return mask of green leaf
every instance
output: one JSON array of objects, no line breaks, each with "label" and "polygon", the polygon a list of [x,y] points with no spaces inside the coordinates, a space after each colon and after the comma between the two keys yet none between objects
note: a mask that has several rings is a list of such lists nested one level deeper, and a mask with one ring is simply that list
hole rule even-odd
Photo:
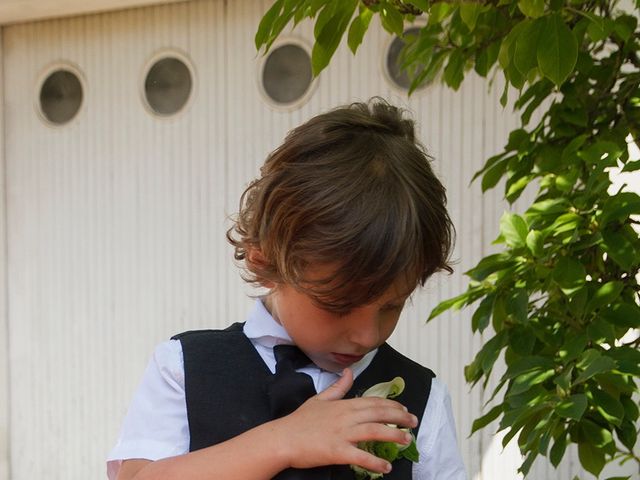
[{"label": "green leaf", "polygon": [[393,5],[385,3],[381,3],[380,13],[380,17],[383,28],[389,32],[398,36],[399,37],[403,37],[403,28],[404,20],[402,14]]},{"label": "green leaf", "polygon": [[[603,166],[616,166],[618,158],[622,155],[625,146],[609,141],[598,141],[593,144],[586,147],[578,152],[578,148],[574,149],[578,156],[583,159],[588,163],[592,165]],[[580,138],[585,139],[584,134],[579,137]],[[605,161],[607,165],[602,165],[603,161]],[[563,160],[566,158],[563,154]]]},{"label": "green leaf", "polygon": [[564,22],[560,13],[553,13],[545,17],[545,25],[538,44],[537,57],[538,65],[543,75],[559,86],[565,81],[574,69],[577,61],[578,51],[578,44],[574,34]]},{"label": "green leaf", "polygon": [[474,313],[472,317],[472,331],[478,331],[483,332],[489,324],[493,308],[493,304],[495,295],[491,294],[483,299]]},{"label": "green leaf", "polygon": [[523,357],[509,366],[503,378],[512,379],[524,373],[537,370],[545,370],[552,369],[556,366],[553,361],[548,357],[545,357],[537,355]]},{"label": "green leaf", "polygon": [[636,402],[627,396],[621,396],[620,401],[624,408],[625,415],[629,421],[633,422],[638,419],[640,414],[640,410]]},{"label": "green leaf", "polygon": [[492,408],[489,412],[473,421],[471,432],[470,435],[471,435],[478,430],[485,427],[499,416],[504,410],[504,406],[501,404]]},{"label": "green leaf", "polygon": [[634,448],[637,440],[637,434],[636,427],[633,422],[625,421],[620,428],[616,429],[619,438],[623,445],[625,445],[631,452]]},{"label": "green leaf", "polygon": [[509,314],[514,321],[525,324],[528,317],[528,305],[529,297],[527,291],[523,288],[517,288],[510,296],[507,303],[507,307]]},{"label": "green leaf", "polygon": [[528,17],[533,18],[538,18],[544,14],[544,6],[545,8],[544,0],[519,0],[518,7],[522,13]]},{"label": "green leaf", "polygon": [[634,265],[638,265],[640,261],[638,254],[630,240],[624,235],[618,232],[609,230],[602,230],[602,236],[603,246],[605,251],[613,260],[615,262],[627,271],[631,270]]},{"label": "green leaf", "polygon": [[505,345],[507,338],[507,331],[501,331],[486,343],[477,355],[482,369],[485,373],[489,372],[497,359],[501,350]]},{"label": "green leaf", "polygon": [[358,16],[355,17],[350,26],[348,34],[348,45],[354,55],[361,43],[368,28],[373,15],[373,12],[367,8],[363,8]]},{"label": "green leaf", "polygon": [[[525,130],[520,128],[510,132],[507,144],[505,147],[506,150],[516,151],[520,152],[524,152],[528,150],[531,142],[530,134]],[[510,157],[511,159],[516,158],[514,157]]]},{"label": "green leaf", "polygon": [[524,75],[528,75],[529,71],[538,66],[536,56],[540,37],[545,27],[545,19],[538,19],[527,24],[522,30],[516,41],[516,45],[513,60],[517,69]]},{"label": "green leaf", "polygon": [[573,367],[570,367],[565,369],[562,373],[554,378],[554,383],[559,387],[565,392],[569,392],[571,387],[571,381],[572,377]]},{"label": "green leaf", "polygon": [[612,344],[615,342],[617,336],[613,325],[604,318],[599,315],[592,323],[588,325],[587,330],[589,338],[591,341],[597,344],[607,343]]},{"label": "green leaf", "polygon": [[595,445],[594,446],[602,448],[611,443],[613,439],[611,432],[605,428],[591,421],[591,420],[586,419],[581,422],[581,427],[582,431],[591,444]]},{"label": "green leaf", "polygon": [[401,458],[405,458],[412,462],[419,462],[419,453],[415,440],[409,444],[409,446],[399,452]]},{"label": "green leaf", "polygon": [[316,76],[328,65],[340,42],[352,17],[359,0],[333,0],[332,4],[328,4],[319,14],[314,30],[316,41],[312,50],[312,67],[314,76]]},{"label": "green leaf", "polygon": [[640,376],[640,350],[626,346],[619,346],[612,348],[606,353],[617,363],[617,369],[621,372],[633,375]]},{"label": "green leaf", "polygon": [[565,430],[555,441],[550,451],[550,460],[554,467],[558,466],[564,455],[566,449],[567,443],[567,433]]},{"label": "green leaf", "polygon": [[455,49],[451,54],[448,62],[444,70],[444,79],[447,84],[456,91],[458,89],[464,78],[464,68],[466,60],[463,53],[460,49]]},{"label": "green leaf", "polygon": [[612,30],[614,25],[611,19],[602,17],[594,14],[595,13],[584,11],[579,12],[589,20],[589,25],[587,28],[587,33],[593,42],[598,42],[603,40],[608,37]]},{"label": "green leaf", "polygon": [[623,283],[619,281],[611,281],[601,286],[595,293],[587,304],[586,309],[587,312],[591,312],[595,310],[611,303],[616,299],[624,287]]},{"label": "green leaf", "polygon": [[439,24],[448,16],[453,12],[454,8],[453,4],[446,2],[436,2],[431,5],[429,10],[428,21],[429,25]]},{"label": "green leaf", "polygon": [[544,248],[545,236],[540,231],[534,230],[530,230],[527,235],[526,240],[526,244],[532,254],[536,257],[540,257],[544,256]]},{"label": "green leaf", "polygon": [[567,341],[563,345],[558,351],[559,356],[565,364],[577,358],[584,350],[587,344],[588,338],[586,333],[583,332],[579,334],[568,335]]},{"label": "green leaf", "polygon": [[467,301],[470,293],[466,292],[458,296],[445,300],[441,302],[431,311],[428,321],[438,316],[446,311],[450,309],[459,310]]},{"label": "green leaf", "polygon": [[610,222],[622,220],[633,214],[640,214],[640,196],[633,192],[621,192],[609,198],[608,198],[603,207],[600,223],[604,225]]},{"label": "green leaf", "polygon": [[530,20],[523,20],[523,21],[515,25],[507,35],[503,39],[500,48],[498,56],[499,63],[503,70],[507,71],[512,62],[515,51],[516,41],[521,32],[528,24]]},{"label": "green leaf", "polygon": [[623,418],[625,414],[625,410],[622,404],[618,400],[607,393],[597,388],[592,390],[591,390],[594,400],[596,408],[605,419],[606,421],[620,427]]},{"label": "green leaf", "polygon": [[640,308],[634,303],[620,303],[600,310],[600,316],[617,327],[628,328],[640,328]]},{"label": "green leaf", "polygon": [[510,345],[514,352],[519,355],[531,355],[536,339],[534,331],[526,326],[517,325],[511,328],[510,341]]},{"label": "green leaf", "polygon": [[438,51],[432,56],[424,70],[412,81],[409,91],[410,96],[420,85],[432,83],[441,70],[443,64],[449,54],[449,50],[443,50]]},{"label": "green leaf", "polygon": [[502,177],[506,170],[508,163],[509,158],[505,158],[495,164],[483,174],[481,186],[483,192],[494,187]]},{"label": "green leaf", "polygon": [[527,211],[529,214],[529,212],[537,214],[550,215],[556,215],[561,214],[567,211],[570,206],[565,198],[553,198],[549,199],[538,201],[531,205]]},{"label": "green leaf", "polygon": [[555,371],[552,367],[551,369],[536,369],[522,374],[516,377],[513,382],[508,391],[508,395],[517,395],[528,390],[533,386],[541,383],[550,378],[555,374]]},{"label": "green leaf", "polygon": [[621,15],[615,19],[614,28],[613,26],[615,32],[624,42],[628,41],[631,36],[635,30],[637,25],[637,20],[633,17],[629,15]]},{"label": "green leaf", "polygon": [[500,223],[500,232],[505,240],[506,244],[514,248],[525,246],[528,233],[528,227],[524,218],[519,215],[505,212],[501,218]]},{"label": "green leaf", "polygon": [[627,162],[622,170],[622,172],[634,172],[640,170],[640,160],[636,160],[632,161]]},{"label": "green leaf", "polygon": [[560,191],[565,192],[571,192],[575,186],[580,173],[578,169],[572,167],[567,171],[557,176],[555,180],[555,185]]},{"label": "green leaf", "polygon": [[560,402],[556,407],[555,411],[560,417],[576,420],[580,420],[587,407],[588,401],[585,394],[574,394]]},{"label": "green leaf", "polygon": [[600,354],[588,356],[590,352],[594,352],[594,350],[587,350],[583,356],[583,357],[578,365],[578,368],[583,370],[574,382],[576,384],[581,383],[587,380],[597,374],[610,371],[616,368],[616,362],[611,358],[607,356],[600,356]]},{"label": "green leaf", "polygon": [[480,3],[472,2],[461,2],[459,6],[460,12],[460,16],[462,20],[471,32],[475,29],[476,24],[478,17],[482,10],[482,6]]},{"label": "green leaf", "polygon": [[407,0],[406,3],[410,4],[423,11],[424,12],[428,12],[430,3],[429,0]]},{"label": "green leaf", "polygon": [[585,284],[586,278],[586,271],[583,265],[578,261],[571,257],[561,257],[557,264],[553,274],[554,281],[559,285],[561,289],[566,295],[570,295],[580,289]]},{"label": "green leaf", "polygon": [[572,232],[576,230],[580,225],[583,220],[581,216],[572,212],[570,212],[565,214],[561,215],[554,221],[552,225],[545,230],[546,233],[550,233],[554,236],[558,236],[560,234],[568,232]]},{"label": "green leaf", "polygon": [[510,85],[507,73],[503,71],[505,79],[505,80],[503,92],[501,96],[499,101],[502,107],[505,108],[508,101],[508,97],[509,85]]},{"label": "green leaf", "polygon": [[588,442],[578,442],[578,454],[581,465],[589,472],[597,477],[605,466],[605,459],[604,452],[600,449]]},{"label": "green leaf", "polygon": [[505,196],[508,202],[512,204],[518,199],[524,190],[531,182],[534,177],[529,175],[521,177],[511,184],[511,182],[515,176],[510,179],[507,183],[508,187]]},{"label": "green leaf", "polygon": [[[482,77],[486,77],[490,70],[497,60],[500,47],[500,41],[495,41],[485,48],[476,51],[474,70]],[[640,162],[636,163],[640,164]]]},{"label": "green leaf", "polygon": [[258,51],[262,46],[267,44],[270,37],[274,22],[281,12],[285,0],[276,0],[269,10],[265,14],[262,18],[259,25],[254,39],[256,48]]}]

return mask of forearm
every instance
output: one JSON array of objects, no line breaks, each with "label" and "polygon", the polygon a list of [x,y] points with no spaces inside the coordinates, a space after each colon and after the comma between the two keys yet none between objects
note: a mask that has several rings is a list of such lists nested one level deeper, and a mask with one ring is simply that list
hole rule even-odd
[{"label": "forearm", "polygon": [[172,457],[149,463],[145,466],[134,476],[132,480],[170,480],[174,479],[205,480],[218,480],[222,478],[226,480],[269,480],[288,467],[289,463],[286,451],[286,442],[276,441],[275,422],[268,422],[222,443],[183,455]]}]

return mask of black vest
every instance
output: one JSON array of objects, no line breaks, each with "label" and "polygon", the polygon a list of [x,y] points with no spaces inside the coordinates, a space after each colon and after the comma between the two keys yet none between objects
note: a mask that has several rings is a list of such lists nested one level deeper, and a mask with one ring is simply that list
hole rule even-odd
[{"label": "black vest", "polygon": [[[243,324],[237,323],[224,330],[207,330],[186,332],[172,337],[181,341],[184,360],[186,402],[190,434],[190,452],[225,441],[272,419],[266,394],[266,385],[272,374],[250,341],[243,333]],[[379,349],[372,362],[356,379],[352,388],[344,398],[352,398],[361,394],[372,385],[390,380],[397,376],[403,377],[406,385],[404,392],[395,399],[403,404],[421,421],[427,402],[434,373],[402,355],[385,343]],[[412,463],[405,459],[394,461],[392,472],[384,476],[385,480],[408,480],[412,478]],[[348,466],[330,466],[331,473],[325,477],[334,480],[354,480],[354,474]],[[299,470],[301,480],[305,478],[304,470]],[[417,426],[413,433],[417,435]]]}]

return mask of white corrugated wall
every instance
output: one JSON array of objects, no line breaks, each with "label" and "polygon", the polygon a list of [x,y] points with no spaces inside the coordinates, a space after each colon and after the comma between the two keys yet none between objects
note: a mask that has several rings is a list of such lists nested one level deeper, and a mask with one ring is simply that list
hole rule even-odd
[{"label": "white corrugated wall", "polygon": [[[0,474],[0,480],[9,480],[9,433],[10,413],[9,409],[10,401],[9,366],[8,310],[7,301],[7,261],[6,208],[5,181],[4,136],[0,134],[0,352]],[[0,78],[2,78],[3,68],[2,60],[3,56],[2,41],[0,37]],[[0,132],[4,131],[4,109],[0,109]]]},{"label": "white corrugated wall", "polygon": [[[125,409],[155,344],[184,329],[221,327],[242,319],[251,306],[224,235],[245,184],[254,177],[267,152],[277,146],[288,130],[313,115],[340,104],[379,94],[412,110],[420,128],[420,137],[436,159],[435,165],[448,189],[450,212],[457,229],[456,274],[434,278],[408,309],[391,342],[411,357],[431,367],[450,387],[462,451],[471,479],[516,479],[517,451],[504,452],[489,431],[467,438],[472,420],[479,415],[484,395],[464,383],[463,370],[483,341],[470,333],[470,312],[449,313],[428,324],[423,323],[436,303],[465,289],[464,273],[490,250],[504,206],[500,190],[483,195],[470,178],[488,156],[499,151],[518,119],[498,105],[499,88],[489,92],[487,83],[470,75],[457,93],[437,84],[408,98],[389,84],[381,70],[389,36],[373,27],[355,59],[344,47],[318,80],[308,101],[298,108],[283,110],[268,106],[257,87],[259,59],[252,42],[257,23],[270,2],[205,0],[11,26],[3,28],[6,199],[7,257],[0,280],[0,307],[7,305],[7,323],[0,331],[0,345],[8,343],[9,382],[4,382],[0,370],[0,396],[8,392],[11,408],[10,457],[13,480],[42,478],[86,480],[104,478],[104,457],[115,440]],[[195,72],[194,92],[187,110],[170,119],[156,119],[143,106],[140,93],[146,64],[161,51],[176,51],[188,58]],[[52,66],[63,63],[76,67],[83,77],[85,101],[76,119],[61,128],[44,125],[35,109],[39,83]],[[579,471],[573,456],[557,473],[539,461],[531,477],[569,479]],[[309,25],[294,32],[294,38],[310,43],[311,31]],[[0,411],[0,449],[5,420]]]}]

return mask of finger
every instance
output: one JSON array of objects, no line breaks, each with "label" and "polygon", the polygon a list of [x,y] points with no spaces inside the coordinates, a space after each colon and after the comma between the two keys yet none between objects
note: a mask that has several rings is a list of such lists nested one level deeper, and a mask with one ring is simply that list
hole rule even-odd
[{"label": "finger", "polygon": [[353,384],[353,373],[350,368],[345,368],[342,373],[342,376],[338,380],[325,390],[316,396],[316,398],[324,400],[338,400],[343,398],[350,389]]},{"label": "finger", "polygon": [[398,428],[378,423],[367,423],[365,424],[360,424],[352,428],[350,441],[354,443],[366,441],[376,441],[397,443],[403,445],[408,445],[413,439],[410,433],[404,431]]},{"label": "finger", "polygon": [[345,463],[356,465],[371,471],[385,474],[391,472],[391,464],[387,461],[363,450],[353,447],[353,449],[349,451],[349,458]]},{"label": "finger", "polygon": [[407,411],[403,405],[391,400],[367,398],[368,399],[355,399],[349,400],[354,406],[354,420],[359,423],[375,422],[379,423],[390,424],[413,428],[418,425],[417,417]]}]

